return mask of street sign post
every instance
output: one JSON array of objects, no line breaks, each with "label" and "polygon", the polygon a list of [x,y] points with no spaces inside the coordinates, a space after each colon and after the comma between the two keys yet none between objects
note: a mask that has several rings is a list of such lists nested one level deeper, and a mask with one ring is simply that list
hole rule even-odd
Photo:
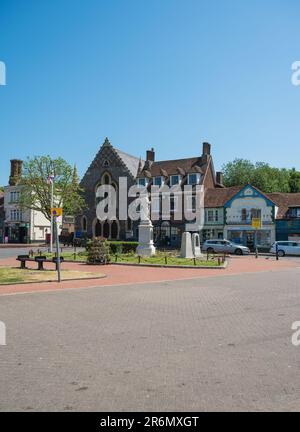
[{"label": "street sign post", "polygon": [[51,215],[55,217],[63,216],[62,215],[62,208],[60,207],[52,207],[51,210]]},{"label": "street sign post", "polygon": [[258,258],[258,254],[257,239],[257,233],[258,229],[261,229],[261,218],[252,218],[251,225],[252,223],[252,226],[255,230],[255,257]]},{"label": "street sign post", "polygon": [[58,282],[62,281],[61,280],[60,255],[59,241],[58,230],[58,217],[61,216],[62,216],[62,208],[51,208],[51,215],[53,216],[55,227],[56,248],[57,254],[56,252],[57,266],[57,270]]},{"label": "street sign post", "polygon": [[252,227],[256,229],[257,231],[257,229],[261,229],[261,219],[259,218],[252,218]]}]

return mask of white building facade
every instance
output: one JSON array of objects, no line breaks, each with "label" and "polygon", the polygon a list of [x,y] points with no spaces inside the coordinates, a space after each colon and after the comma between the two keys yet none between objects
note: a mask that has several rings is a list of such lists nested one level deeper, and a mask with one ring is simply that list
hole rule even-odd
[{"label": "white building facade", "polygon": [[[276,225],[275,221],[278,208],[269,198],[269,197],[248,184],[237,193],[225,204],[224,209],[225,224],[224,225],[224,237],[238,244],[242,244],[252,248],[256,246],[260,248],[269,248],[275,242],[276,236]],[[261,226],[258,230],[252,226],[252,219],[261,219]]]},{"label": "white building facade", "polygon": [[14,158],[11,162],[11,167],[9,181],[9,185],[4,188],[4,216],[2,241],[5,243],[20,243],[22,244],[35,242],[42,243],[46,242],[46,237],[50,232],[50,222],[41,212],[30,209],[21,208],[20,203],[20,197],[22,189],[22,185],[20,183],[22,172],[22,161]]},{"label": "white building facade", "polygon": [[45,242],[47,233],[50,233],[50,223],[42,213],[34,210],[21,208],[19,202],[22,186],[20,185],[9,185],[4,188],[4,210],[5,214],[4,225],[4,234],[3,241],[9,243],[29,243],[36,242],[41,243]]}]

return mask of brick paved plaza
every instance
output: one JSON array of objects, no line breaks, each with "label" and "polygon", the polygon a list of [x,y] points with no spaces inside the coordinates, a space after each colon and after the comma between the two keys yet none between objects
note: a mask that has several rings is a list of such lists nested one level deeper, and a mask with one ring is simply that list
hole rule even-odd
[{"label": "brick paved plaza", "polygon": [[[299,297],[300,261],[283,259],[277,263],[273,259],[233,258],[227,270],[173,270],[109,266],[105,268],[106,280],[89,281],[90,289],[84,284],[65,282],[59,290],[57,284],[35,285],[35,293],[32,286],[2,287],[0,299],[0,319],[5,322],[7,329],[7,346],[0,346],[0,411],[38,411],[121,410],[205,410],[298,410],[300,405],[300,386],[299,369],[300,349],[291,344],[292,322],[300,320]],[[16,295],[6,295],[11,293],[24,292]]]}]

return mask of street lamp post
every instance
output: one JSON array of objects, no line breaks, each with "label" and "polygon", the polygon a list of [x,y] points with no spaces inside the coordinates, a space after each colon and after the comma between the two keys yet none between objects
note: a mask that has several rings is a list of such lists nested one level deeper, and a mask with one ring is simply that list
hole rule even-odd
[{"label": "street lamp post", "polygon": [[[50,175],[49,174],[47,181],[49,185],[50,183],[51,189],[50,205],[51,209],[52,209],[54,205],[54,174],[53,169]],[[52,210],[51,210],[50,229],[50,252],[53,253],[53,236],[54,232],[53,227],[53,217]]]}]

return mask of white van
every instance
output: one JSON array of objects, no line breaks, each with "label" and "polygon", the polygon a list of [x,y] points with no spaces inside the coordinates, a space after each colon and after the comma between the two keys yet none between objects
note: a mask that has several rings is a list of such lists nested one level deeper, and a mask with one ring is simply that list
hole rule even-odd
[{"label": "white van", "polygon": [[276,241],[272,246],[270,250],[270,253],[276,254],[276,245],[278,245],[278,254],[281,258],[282,257],[286,255],[293,255],[300,256],[300,242],[292,241]]}]

